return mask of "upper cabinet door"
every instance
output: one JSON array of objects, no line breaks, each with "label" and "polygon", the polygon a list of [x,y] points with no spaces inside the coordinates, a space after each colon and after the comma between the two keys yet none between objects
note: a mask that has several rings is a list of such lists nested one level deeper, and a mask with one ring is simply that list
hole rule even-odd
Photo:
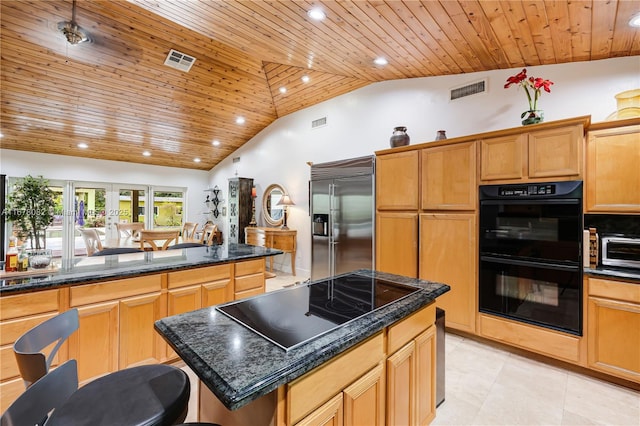
[{"label": "upper cabinet door", "polygon": [[518,179],[522,179],[526,177],[527,134],[517,134],[485,139],[480,141],[481,168],[481,180],[486,181],[495,180]]},{"label": "upper cabinet door", "polygon": [[476,209],[477,199],[476,164],[476,142],[469,142],[422,149],[422,197],[421,206],[423,210],[451,210],[470,211]]},{"label": "upper cabinet door", "polygon": [[519,133],[488,138],[480,140],[480,177],[481,181],[494,184],[500,182],[511,183],[535,181],[564,180],[580,179],[583,175],[583,166],[584,125],[582,123],[571,125],[562,125],[534,131],[527,129]]},{"label": "upper cabinet door", "polygon": [[640,125],[607,129],[589,132],[587,148],[586,187],[586,212],[640,213]]},{"label": "upper cabinet door", "polygon": [[582,125],[569,126],[529,133],[528,150],[529,155],[528,162],[528,174],[530,178],[538,178],[572,176],[577,178],[582,175],[584,132]]},{"label": "upper cabinet door", "polygon": [[414,150],[397,153],[381,155],[376,158],[376,208],[379,210],[410,210],[417,211],[419,206],[418,202],[419,188],[419,151]]}]

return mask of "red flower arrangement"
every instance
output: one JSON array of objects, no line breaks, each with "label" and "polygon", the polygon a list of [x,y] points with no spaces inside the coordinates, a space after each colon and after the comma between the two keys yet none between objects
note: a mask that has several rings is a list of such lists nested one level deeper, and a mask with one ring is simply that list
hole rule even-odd
[{"label": "red flower arrangement", "polygon": [[[554,83],[547,79],[546,80],[538,77],[527,77],[526,68],[521,71],[521,72],[514,76],[508,78],[504,88],[509,88],[511,85],[516,84],[523,87],[527,96],[529,104],[529,110],[522,113],[521,118],[523,118],[526,114],[537,110],[537,102],[543,89],[550,94],[550,86],[554,84]],[[531,95],[530,88],[533,92],[533,98]]]}]

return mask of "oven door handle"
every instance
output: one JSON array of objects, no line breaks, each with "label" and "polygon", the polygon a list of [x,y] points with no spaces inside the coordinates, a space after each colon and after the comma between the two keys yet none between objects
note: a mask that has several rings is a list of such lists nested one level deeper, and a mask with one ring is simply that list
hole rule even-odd
[{"label": "oven door handle", "polygon": [[580,265],[569,265],[560,263],[535,261],[530,261],[518,259],[491,256],[481,255],[480,258],[481,261],[487,261],[495,263],[500,263],[510,265],[520,266],[539,267],[550,269],[560,270],[567,271],[575,271],[580,269]]},{"label": "oven door handle", "polygon": [[575,205],[583,203],[581,199],[565,199],[543,198],[512,199],[485,199],[480,201],[480,206],[489,205],[548,205],[552,204],[571,205]]}]

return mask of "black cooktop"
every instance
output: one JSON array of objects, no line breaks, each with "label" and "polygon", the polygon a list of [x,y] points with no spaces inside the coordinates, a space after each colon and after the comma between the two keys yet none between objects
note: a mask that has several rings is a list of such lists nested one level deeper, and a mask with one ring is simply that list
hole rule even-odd
[{"label": "black cooktop", "polygon": [[356,274],[348,275],[265,294],[256,297],[217,306],[216,309],[225,314],[284,349],[289,350],[330,331],[348,322],[420,290],[420,288]]}]

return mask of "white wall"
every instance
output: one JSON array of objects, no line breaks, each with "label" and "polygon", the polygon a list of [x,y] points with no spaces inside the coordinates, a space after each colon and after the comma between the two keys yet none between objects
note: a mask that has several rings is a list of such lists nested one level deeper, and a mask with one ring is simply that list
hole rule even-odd
[{"label": "white wall", "polygon": [[191,221],[203,222],[206,217],[200,213],[204,211],[205,188],[207,188],[208,172],[204,171],[121,162],[91,159],[76,157],[1,149],[0,154],[0,172],[10,177],[22,177],[28,175],[36,176],[41,175],[50,180],[66,180],[109,183],[120,183],[141,185],[183,187],[187,187],[186,206],[186,220]]},{"label": "white wall", "polygon": [[[520,68],[460,75],[397,80],[377,83],[280,118],[210,171],[209,186],[217,185],[223,190],[222,199],[226,200],[228,189],[227,179],[235,175],[253,178],[258,190],[256,202],[259,225],[265,225],[259,214],[263,191],[270,183],[280,183],[289,192],[296,206],[291,207],[287,225],[298,232],[298,250],[296,265],[300,277],[310,276],[310,222],[308,204],[309,161],[317,163],[373,154],[377,150],[387,149],[393,128],[402,125],[407,127],[412,144],[433,141],[438,129],[445,129],[448,138],[520,126],[520,114],[528,108],[526,96],[521,88],[504,89],[506,78],[520,72]],[[615,94],[625,90],[640,88],[640,55],[599,61],[531,67],[527,67],[528,75],[554,81],[550,93],[543,92],[537,106],[545,112],[545,122],[591,114],[592,123],[602,121],[616,110]],[[449,89],[488,78],[488,93],[449,102]],[[289,258],[287,254],[276,259],[277,267],[289,271]],[[310,121],[327,116],[327,126],[312,130]],[[226,235],[228,217],[221,217],[216,221]],[[240,162],[232,163],[232,157],[240,157]]]}]

